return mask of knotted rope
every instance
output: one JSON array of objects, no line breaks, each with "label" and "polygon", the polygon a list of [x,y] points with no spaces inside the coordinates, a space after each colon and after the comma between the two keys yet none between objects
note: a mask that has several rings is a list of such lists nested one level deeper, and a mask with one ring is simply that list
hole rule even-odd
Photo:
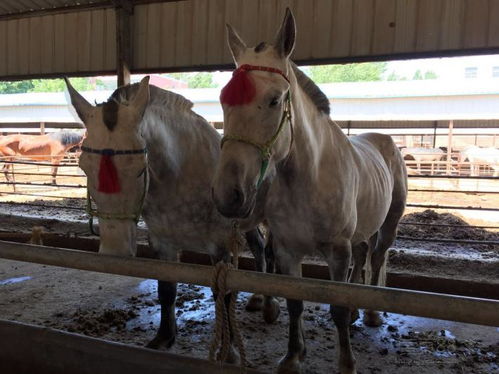
[{"label": "knotted rope", "polygon": [[[244,344],[236,317],[236,313],[237,291],[232,291],[227,288],[226,280],[228,271],[238,267],[238,256],[244,245],[239,231],[238,224],[234,223],[228,247],[232,254],[232,263],[228,263],[220,261],[215,266],[212,281],[212,292],[216,297],[215,308],[216,312],[215,329],[215,333],[209,351],[209,360],[222,363],[226,361],[231,347],[231,329],[232,331],[232,336],[240,356],[240,366],[244,369],[247,364]],[[225,296],[231,294],[228,309],[225,303]],[[216,355],[217,349],[219,349],[218,355]]]}]

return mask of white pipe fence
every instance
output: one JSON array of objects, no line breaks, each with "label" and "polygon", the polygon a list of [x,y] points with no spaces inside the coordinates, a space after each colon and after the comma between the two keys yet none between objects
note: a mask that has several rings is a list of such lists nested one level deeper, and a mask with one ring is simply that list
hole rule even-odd
[{"label": "white pipe fence", "polygon": [[[493,326],[499,326],[499,301],[432,293],[336,282],[236,270],[229,270],[227,276],[227,285],[229,289],[337,305],[405,314],[416,316]],[[210,286],[212,277],[213,267],[207,266],[186,264],[139,258],[111,256],[88,252],[0,241],[0,258],[106,273],[187,283]]]}]

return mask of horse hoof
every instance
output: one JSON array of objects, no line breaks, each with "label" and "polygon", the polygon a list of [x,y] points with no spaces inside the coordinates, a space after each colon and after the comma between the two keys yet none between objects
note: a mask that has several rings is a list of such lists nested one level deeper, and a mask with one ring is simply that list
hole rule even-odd
[{"label": "horse hoof", "polygon": [[280,314],[280,307],[279,303],[275,298],[271,297],[270,300],[267,301],[263,307],[263,317],[265,322],[270,324],[275,322],[278,318]]},{"label": "horse hoof", "polygon": [[383,323],[383,319],[381,318],[379,313],[375,311],[365,311],[363,320],[364,324],[365,325],[369,327],[378,327],[382,325]]},{"label": "horse hoof", "polygon": [[253,294],[249,299],[246,304],[246,308],[245,306],[246,311],[253,312],[262,310],[263,306],[263,299],[264,301],[263,295]]},{"label": "horse hoof", "polygon": [[355,368],[356,367],[352,368],[344,367],[346,368],[340,368],[340,373],[343,374],[357,374],[357,372]]},{"label": "horse hoof", "polygon": [[290,358],[286,356],[285,357],[281,359],[278,366],[277,371],[278,374],[301,374],[302,370],[301,369],[301,365],[300,361],[297,357],[293,358]]},{"label": "horse hoof", "polygon": [[159,334],[157,334],[146,346],[146,348],[153,349],[158,349],[164,346],[164,347],[168,349],[174,344],[175,340],[175,336],[173,336],[169,338]]}]

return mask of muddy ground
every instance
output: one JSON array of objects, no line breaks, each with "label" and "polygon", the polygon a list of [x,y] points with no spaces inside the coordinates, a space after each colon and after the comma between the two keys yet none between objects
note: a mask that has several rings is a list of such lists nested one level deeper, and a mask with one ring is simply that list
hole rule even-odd
[{"label": "muddy ground", "polygon": [[[116,276],[4,260],[0,260],[0,318],[36,324],[120,342],[142,346],[152,339],[159,323],[159,307],[156,292],[156,281]],[[385,315],[385,324],[379,328],[367,328],[359,321],[352,327],[352,341],[358,364],[358,373],[499,373],[499,329],[405,316],[390,313]],[[479,279],[499,283],[499,247],[494,245],[425,243],[398,240],[390,255],[389,270],[444,274],[465,279]],[[209,288],[180,284],[177,302],[178,334],[176,343],[170,352],[206,359],[213,328],[214,305]],[[273,371],[279,358],[285,353],[287,336],[287,314],[284,301],[281,300],[281,316],[275,324],[264,324],[260,313],[249,313],[243,309],[248,294],[240,294],[237,314],[251,365],[263,371]],[[54,207],[28,208],[25,213],[4,204],[0,206],[1,230],[27,232],[34,224],[43,226],[44,231],[62,233],[73,236],[88,236],[84,211],[58,208],[57,202]],[[308,352],[304,365],[304,374],[335,372],[337,347],[333,322],[330,318],[328,306],[306,302],[304,321]],[[497,232],[475,229],[402,225],[400,235],[416,237],[438,237],[480,240],[499,240]],[[427,222],[466,225],[459,217],[427,211],[405,216],[405,222]],[[407,261],[406,252],[422,254],[418,261]],[[70,201],[71,207],[81,208],[82,201]]]}]

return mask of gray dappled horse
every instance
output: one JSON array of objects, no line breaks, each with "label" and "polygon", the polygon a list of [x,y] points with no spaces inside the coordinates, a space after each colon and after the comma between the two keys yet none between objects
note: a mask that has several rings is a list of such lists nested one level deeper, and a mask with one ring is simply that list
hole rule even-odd
[{"label": "gray dappled horse", "polygon": [[[66,80],[72,103],[87,129],[87,135],[83,143],[79,164],[88,177],[88,192],[98,208],[93,214],[99,217],[100,235],[100,246],[99,253],[128,256],[136,256],[136,224],[141,213],[147,225],[150,245],[155,252],[155,257],[170,261],[178,261],[178,253],[184,249],[209,254],[214,262],[228,260],[229,254],[226,245],[231,234],[232,222],[218,213],[211,198],[210,188],[220,150],[220,136],[216,130],[192,110],[192,102],[179,95],[150,85],[147,76],[138,84],[127,85],[116,90],[107,102],[94,106],[88,103]],[[175,309],[176,283],[158,281],[158,292],[161,305],[161,320],[158,334],[148,346],[154,348],[164,345],[168,347],[174,343],[176,331]],[[261,221],[261,210],[257,209],[254,215],[240,222],[241,229],[248,230],[246,238],[260,265],[258,270],[262,270],[263,240],[255,226]],[[278,310],[278,303],[271,299],[268,306],[275,315]],[[232,360],[238,359],[233,353]]]},{"label": "gray dappled horse", "polygon": [[[255,204],[259,204],[258,186],[262,181],[270,183],[265,202],[265,214],[272,236],[277,269],[281,274],[301,276],[301,261],[305,255],[321,254],[328,263],[331,279],[346,282],[352,254],[354,259],[351,281],[358,282],[369,251],[372,271],[371,284],[376,285],[382,277],[387,250],[395,238],[398,222],[404,211],[407,192],[407,179],[405,166],[399,151],[389,136],[373,133],[347,138],[339,127],[330,120],[328,100],[318,87],[288,59],[295,45],[295,22],[289,8],[273,45],[261,43],[254,48],[248,48],[234,30],[228,25],[228,42],[237,67],[232,79],[222,91],[221,97],[224,113],[224,135],[222,152],[214,180],[213,193],[214,200],[221,213],[228,217],[242,217],[250,214]],[[306,352],[302,321],[303,301],[287,300],[290,321],[288,351],[279,364],[278,373],[299,373]],[[356,372],[354,356],[351,349],[349,332],[350,312],[349,308],[333,306],[332,311],[338,333],[339,347],[339,367],[342,374]],[[365,323],[379,325],[381,321],[377,313],[372,311],[365,313]]]}]

